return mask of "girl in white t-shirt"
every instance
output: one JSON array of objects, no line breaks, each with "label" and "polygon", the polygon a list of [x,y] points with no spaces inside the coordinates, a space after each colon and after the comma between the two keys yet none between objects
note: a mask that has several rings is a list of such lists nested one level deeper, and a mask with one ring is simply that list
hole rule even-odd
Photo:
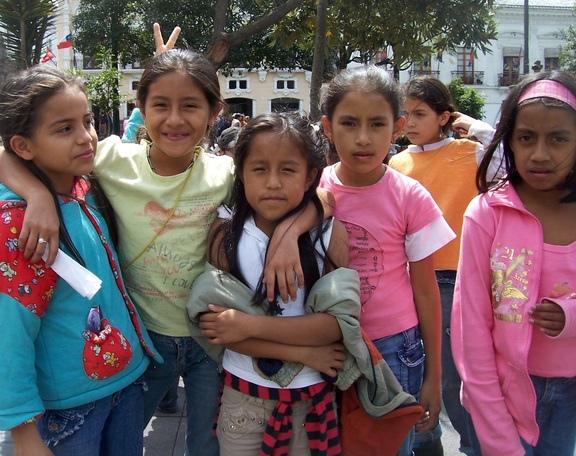
[{"label": "girl in white t-shirt", "polygon": [[[347,234],[342,224],[334,219],[323,221],[323,212],[316,190],[325,160],[323,149],[316,143],[314,129],[305,118],[295,113],[261,114],[241,131],[235,149],[236,172],[232,201],[234,209],[231,218],[217,220],[212,228],[207,261],[219,269],[227,272],[251,290],[252,298],[246,299],[246,309],[263,307],[267,315],[258,315],[213,305],[200,319],[201,334],[213,344],[225,346],[223,365],[225,378],[217,429],[221,455],[248,455],[267,454],[273,448],[279,451],[289,447],[292,454],[307,455],[314,448],[325,454],[341,454],[333,398],[333,385],[320,376],[334,377],[344,358],[341,343],[342,333],[335,317],[323,312],[305,314],[305,302],[313,286],[328,277],[321,278],[325,273],[348,264]],[[290,302],[268,302],[263,282],[263,271],[266,257],[273,254],[269,241],[280,222],[311,203],[318,208],[316,228],[298,238],[298,244],[304,278],[303,287]],[[272,380],[283,362],[296,362],[304,365],[283,388],[281,382]],[[323,295],[325,301],[340,299],[343,283],[338,281],[327,295]],[[240,300],[242,295],[228,285],[225,290]],[[357,275],[352,271],[354,282],[357,291]],[[359,310],[356,297],[354,311]]]}]

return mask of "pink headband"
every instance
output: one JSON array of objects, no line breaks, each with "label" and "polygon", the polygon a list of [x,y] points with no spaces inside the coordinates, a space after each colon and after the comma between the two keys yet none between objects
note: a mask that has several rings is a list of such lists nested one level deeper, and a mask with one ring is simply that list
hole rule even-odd
[{"label": "pink headband", "polygon": [[550,80],[539,80],[529,85],[524,91],[520,97],[518,104],[519,104],[526,100],[531,99],[545,97],[555,99],[563,102],[569,105],[576,111],[576,98],[571,91],[559,82]]}]

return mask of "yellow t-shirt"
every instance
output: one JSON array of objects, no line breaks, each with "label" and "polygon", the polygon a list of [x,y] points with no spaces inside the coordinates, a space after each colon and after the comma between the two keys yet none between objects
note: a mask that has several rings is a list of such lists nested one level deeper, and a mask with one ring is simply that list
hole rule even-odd
[{"label": "yellow t-shirt", "polygon": [[[185,306],[194,280],[204,269],[207,238],[210,226],[217,216],[217,207],[230,200],[234,171],[233,161],[227,156],[219,157],[205,153],[201,148],[192,169],[173,176],[159,176],[152,171],[147,160],[146,146],[121,142],[120,138],[112,136],[99,143],[96,159],[95,173],[115,212],[119,235],[118,252],[122,271],[128,291],[134,302],[147,329],[162,334],[176,337],[189,336]],[[179,199],[180,190],[185,183],[185,187]],[[168,218],[176,204],[175,212]]]}]

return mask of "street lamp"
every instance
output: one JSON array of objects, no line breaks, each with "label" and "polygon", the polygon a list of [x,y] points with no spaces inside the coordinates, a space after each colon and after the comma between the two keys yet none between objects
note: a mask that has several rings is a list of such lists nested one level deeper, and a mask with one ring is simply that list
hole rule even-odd
[{"label": "street lamp", "polygon": [[523,70],[524,74],[529,74],[529,0],[524,0],[524,49]]}]

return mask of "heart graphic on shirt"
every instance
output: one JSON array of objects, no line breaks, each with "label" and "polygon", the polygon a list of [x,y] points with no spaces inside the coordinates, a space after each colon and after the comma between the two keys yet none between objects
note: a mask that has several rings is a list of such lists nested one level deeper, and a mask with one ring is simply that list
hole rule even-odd
[{"label": "heart graphic on shirt", "polygon": [[[170,225],[166,223],[172,211],[172,208],[166,209],[154,201],[149,201],[145,206],[144,212],[150,221],[150,225],[154,232],[161,235],[160,231],[167,232],[172,229]],[[176,218],[174,215],[170,218]]]}]

